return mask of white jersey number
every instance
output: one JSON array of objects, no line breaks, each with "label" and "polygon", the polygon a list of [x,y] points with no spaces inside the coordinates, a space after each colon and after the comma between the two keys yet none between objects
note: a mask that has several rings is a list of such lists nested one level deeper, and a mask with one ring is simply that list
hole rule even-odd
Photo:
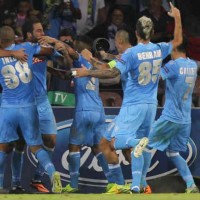
[{"label": "white jersey number", "polygon": [[[139,73],[140,73],[138,77],[138,83],[141,85],[146,85],[150,83],[151,80],[154,83],[156,83],[159,76],[160,69],[162,61],[162,59],[157,59],[159,60],[153,60],[153,66],[151,62],[144,62],[140,64],[138,70],[139,68]],[[152,74],[151,72],[152,69]]]},{"label": "white jersey number", "polygon": [[[1,72],[5,79],[5,85],[10,89],[15,89],[20,83],[20,81],[24,83],[29,83],[32,79],[32,73],[30,69],[29,68],[28,63],[21,63],[19,60],[15,65],[15,66],[10,65],[6,65],[6,66],[2,68]],[[19,75],[17,76],[16,72],[18,72]]]},{"label": "white jersey number", "polygon": [[183,99],[186,100],[187,100],[190,93],[194,86],[195,82],[195,78],[194,77],[186,76],[185,81],[186,84],[187,82],[188,86],[188,87],[184,94]]}]

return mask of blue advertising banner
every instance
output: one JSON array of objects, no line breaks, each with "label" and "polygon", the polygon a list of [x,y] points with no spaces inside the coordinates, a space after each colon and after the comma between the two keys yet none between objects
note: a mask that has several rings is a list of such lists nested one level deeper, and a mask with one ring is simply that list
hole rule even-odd
[{"label": "blue advertising banner", "polygon": [[[53,108],[56,119],[58,132],[55,151],[53,157],[53,161],[56,167],[57,171],[59,171],[61,175],[63,186],[65,186],[69,182],[68,161],[67,163],[68,149],[69,133],[70,127],[72,122],[74,109],[73,108],[59,107],[55,107]],[[98,163],[96,158],[93,155],[89,147],[83,146],[81,153],[81,161],[80,176],[79,180],[80,190],[86,193],[90,192],[95,193],[102,192],[105,187],[107,182],[101,168]],[[200,177],[200,154],[198,154],[200,151],[200,109],[192,109],[192,122],[191,137],[188,146],[187,151],[181,154],[186,160],[190,167],[193,176]],[[177,175],[177,169],[169,161],[167,157],[164,152],[154,151],[152,156],[153,156],[152,162],[149,170],[147,179],[151,181],[158,179],[162,177],[175,176]],[[34,156],[27,150],[26,154],[25,163],[22,176],[24,186],[27,187],[33,175],[34,171],[37,161]],[[124,176],[127,182],[131,182],[131,172],[130,165],[125,159],[121,152],[122,151],[117,151],[122,168]],[[120,108],[105,108],[106,116],[106,123],[111,122],[114,117],[118,114]],[[10,176],[10,170],[8,167],[7,172],[7,176],[5,185],[9,187],[10,182],[9,178]],[[157,113],[157,118],[159,117],[162,110],[161,108],[158,108]],[[50,187],[48,179],[46,175],[45,181],[48,187]]]}]

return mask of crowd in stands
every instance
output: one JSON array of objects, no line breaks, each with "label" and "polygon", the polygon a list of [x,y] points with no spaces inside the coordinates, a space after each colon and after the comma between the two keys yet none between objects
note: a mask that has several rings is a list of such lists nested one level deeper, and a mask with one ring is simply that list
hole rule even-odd
[{"label": "crowd in stands", "polygon": [[[109,42],[110,46],[109,53],[116,54],[118,53],[114,41],[116,31],[122,28],[129,29],[133,38],[130,38],[132,45],[136,45],[135,32],[135,22],[140,16],[145,15],[151,18],[154,24],[154,28],[155,30],[152,42],[169,41],[172,39],[174,27],[173,21],[167,14],[169,7],[167,0],[93,0],[5,0],[0,0],[0,26],[8,25],[14,28],[16,36],[16,43],[23,42],[23,36],[21,28],[27,19],[32,19],[37,18],[43,23],[46,35],[60,39],[69,35],[72,35],[76,39],[80,38],[93,41],[97,38],[106,38]],[[198,8],[197,0],[188,1],[186,0],[174,0],[173,2],[182,12],[183,29],[189,40],[188,56],[196,61],[200,68],[200,15],[197,8]],[[120,106],[122,97],[121,84],[119,83],[109,85],[102,82],[100,85],[100,92],[105,106]],[[58,90],[66,92],[73,93],[73,80],[68,81],[67,83],[54,77],[50,77],[48,84],[49,90]],[[193,106],[200,106],[200,91],[199,86],[200,82],[198,78],[194,92],[194,97]],[[165,83],[160,81],[158,96],[159,106],[162,106],[164,101],[164,91]],[[66,41],[70,42],[67,38]]]}]

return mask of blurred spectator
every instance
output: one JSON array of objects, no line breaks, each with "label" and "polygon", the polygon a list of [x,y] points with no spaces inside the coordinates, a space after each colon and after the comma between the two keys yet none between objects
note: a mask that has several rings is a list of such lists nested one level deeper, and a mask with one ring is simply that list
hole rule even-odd
[{"label": "blurred spectator", "polygon": [[24,24],[26,20],[29,15],[29,13],[31,9],[31,5],[29,1],[30,0],[19,0],[17,7],[16,20],[16,24],[19,28],[20,27]]},{"label": "blurred spectator", "polygon": [[7,5],[6,3],[5,5],[5,0],[0,0],[0,26],[2,26],[2,23],[5,17],[5,13],[6,15],[9,11],[8,12],[9,9]]},{"label": "blurred spectator", "polygon": [[76,32],[76,21],[77,19],[81,19],[81,9],[80,11],[78,0],[63,0],[63,1],[59,6],[57,12],[58,15],[61,19],[61,29],[67,28],[71,28],[75,30]]},{"label": "blurred spectator", "polygon": [[152,38],[152,42],[154,42],[169,41],[172,36],[173,32],[173,22],[171,18],[168,15],[166,11],[162,6],[162,0],[149,0],[148,2],[148,6],[146,9],[141,12],[141,16],[145,15],[146,16],[152,19],[152,20],[154,24],[154,35]]},{"label": "blurred spectator", "polygon": [[101,24],[105,22],[107,17],[105,8],[105,4],[104,0],[78,0],[82,14],[82,18],[79,20],[77,20],[77,35],[83,35],[86,33],[98,24]]},{"label": "blurred spectator", "polygon": [[89,37],[94,39],[99,38],[104,38],[108,39],[110,44],[110,48],[109,52],[115,54],[117,54],[117,50],[115,46],[115,35],[118,29],[119,30],[121,28],[129,28],[129,26],[128,25],[124,23],[124,15],[123,11],[120,7],[116,6],[115,6],[110,13],[110,16],[109,16],[107,21],[106,22],[95,27],[90,31],[87,34]]},{"label": "blurred spectator", "polygon": [[52,37],[57,38],[61,29],[68,28],[72,28],[76,33],[76,19],[80,19],[81,17],[81,10],[79,9],[79,5],[78,0],[49,0],[44,3],[46,3],[46,7],[43,20],[46,27],[47,27],[46,34]]},{"label": "blurred spectator", "polygon": [[138,12],[136,11],[137,7],[137,5],[136,0],[115,0],[115,5],[116,5],[120,6],[123,10],[124,13],[126,13],[125,18],[124,20],[126,24],[131,25],[129,26],[133,27],[135,26]]}]

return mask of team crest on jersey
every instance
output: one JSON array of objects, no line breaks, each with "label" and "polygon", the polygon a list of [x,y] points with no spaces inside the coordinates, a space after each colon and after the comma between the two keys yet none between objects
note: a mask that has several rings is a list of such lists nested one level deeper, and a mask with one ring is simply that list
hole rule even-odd
[{"label": "team crest on jersey", "polygon": [[33,57],[33,64],[40,63],[40,62],[44,62],[44,59],[39,57]]}]

